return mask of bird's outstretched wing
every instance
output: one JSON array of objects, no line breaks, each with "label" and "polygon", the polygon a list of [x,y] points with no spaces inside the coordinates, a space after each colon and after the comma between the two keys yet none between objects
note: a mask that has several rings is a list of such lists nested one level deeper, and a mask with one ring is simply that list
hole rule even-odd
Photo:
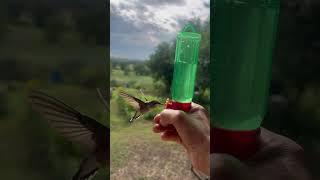
[{"label": "bird's outstretched wing", "polygon": [[75,175],[73,176],[72,180],[89,180],[93,178],[96,174],[99,168],[99,164],[94,156],[89,156],[91,157],[86,158],[82,161],[79,169]]},{"label": "bird's outstretched wing", "polygon": [[141,107],[142,105],[143,107],[144,102],[137,98],[126,93],[122,92],[120,92],[119,95],[127,101],[135,110],[139,110]]},{"label": "bird's outstretched wing", "polygon": [[109,99],[110,101],[110,99],[107,93],[99,88],[96,89],[101,101],[102,101],[103,105],[104,104],[107,111],[110,112]]},{"label": "bird's outstretched wing", "polygon": [[65,137],[71,141],[82,145],[92,150],[98,146],[102,141],[106,141],[106,135],[107,127],[106,127],[95,120],[87,116],[83,115],[74,109],[59,100],[39,91],[33,91],[29,94],[29,98],[32,104],[33,109],[41,113],[45,119],[49,120],[50,124]]}]

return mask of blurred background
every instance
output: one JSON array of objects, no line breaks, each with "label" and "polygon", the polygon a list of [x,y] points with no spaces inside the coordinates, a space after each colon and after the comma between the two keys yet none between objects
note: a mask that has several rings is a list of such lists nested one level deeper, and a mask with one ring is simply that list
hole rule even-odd
[{"label": "blurred background", "polygon": [[273,66],[273,75],[270,92],[269,111],[264,122],[263,126],[281,134],[285,135],[293,139],[303,146],[306,152],[310,168],[315,179],[320,179],[318,164],[320,157],[320,63],[320,24],[319,20],[320,16],[320,2],[315,0],[281,0],[280,20],[274,61]]},{"label": "blurred background", "polygon": [[[1,139],[0,148],[0,170],[2,179],[28,179],[32,180],[55,179],[70,179],[78,169],[80,162],[86,153],[79,146],[71,144],[50,128],[45,120],[32,110],[27,100],[27,94],[30,89],[39,89],[63,101],[81,112],[97,119],[104,125],[108,125],[108,119],[109,115],[105,113],[103,106],[97,96],[95,88],[100,87],[108,91],[109,81],[109,16],[105,0],[33,0],[29,1],[17,0],[0,0],[0,135]],[[96,179],[107,179],[109,172],[104,169],[99,171]]]}]

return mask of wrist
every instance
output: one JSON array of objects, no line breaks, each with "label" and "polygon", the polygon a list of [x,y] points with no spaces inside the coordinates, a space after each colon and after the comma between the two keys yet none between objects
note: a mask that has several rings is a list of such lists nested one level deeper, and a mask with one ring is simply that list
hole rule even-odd
[{"label": "wrist", "polygon": [[202,147],[201,149],[197,149],[197,150],[190,153],[193,166],[196,170],[201,172],[202,173],[207,176],[210,176],[210,136],[209,136],[205,138],[205,140],[197,147]]}]

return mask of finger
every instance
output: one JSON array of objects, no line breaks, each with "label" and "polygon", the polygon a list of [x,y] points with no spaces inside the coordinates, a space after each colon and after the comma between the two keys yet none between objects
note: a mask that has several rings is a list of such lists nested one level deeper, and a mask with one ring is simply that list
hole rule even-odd
[{"label": "finger", "polygon": [[153,118],[154,123],[159,124],[160,118],[160,114],[157,114],[154,118],[154,120]]},{"label": "finger", "polygon": [[196,116],[195,117],[194,119],[198,119],[203,120],[204,123],[208,126],[210,126],[209,116],[209,112],[202,106],[198,104],[192,102],[192,107],[188,114],[192,116]]},{"label": "finger", "polygon": [[192,102],[191,105],[192,110],[194,108],[202,107],[202,106],[196,103]]},{"label": "finger", "polygon": [[211,133],[209,132],[209,128],[205,128],[202,123],[193,119],[192,120],[189,114],[188,116],[185,112],[176,110],[166,109],[160,113],[160,125],[167,127],[171,125],[173,125],[183,143],[187,145],[191,145],[196,144],[200,142],[207,142],[208,138],[207,134]]},{"label": "finger", "polygon": [[155,124],[153,127],[153,132],[157,133],[164,132],[167,128],[164,127],[159,124]]},{"label": "finger", "polygon": [[162,132],[161,135],[161,139],[165,141],[171,141],[179,143],[181,143],[181,140],[177,132],[175,131],[164,131],[166,132]]},{"label": "finger", "polygon": [[173,125],[175,122],[180,121],[185,118],[186,118],[186,114],[182,111],[167,109],[164,110],[160,113],[159,124],[165,127],[170,126],[168,125]]},{"label": "finger", "polygon": [[168,125],[170,126],[165,127],[159,124],[154,124],[153,129],[154,132],[157,133],[165,131],[176,131],[176,130],[173,125]]},{"label": "finger", "polygon": [[198,112],[206,114],[208,116],[209,115],[206,109],[202,106],[198,104],[192,102],[191,109],[189,112],[190,113]]}]

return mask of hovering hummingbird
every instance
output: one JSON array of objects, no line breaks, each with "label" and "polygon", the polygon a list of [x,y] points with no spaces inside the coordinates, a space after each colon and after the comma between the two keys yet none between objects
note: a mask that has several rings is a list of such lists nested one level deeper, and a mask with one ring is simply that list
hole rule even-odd
[{"label": "hovering hummingbird", "polygon": [[152,101],[148,101],[146,97],[144,95],[141,89],[140,90],[140,91],[145,99],[147,101],[145,102],[135,97],[124,92],[121,92],[119,93],[122,98],[126,100],[126,102],[130,105],[135,109],[135,113],[134,116],[128,121],[131,123],[135,120],[137,119],[154,108],[158,105],[163,105],[159,102],[154,100]]},{"label": "hovering hummingbird", "polygon": [[[86,180],[92,178],[96,173],[98,169],[102,167],[106,167],[110,160],[109,149],[110,144],[109,142],[110,132],[109,128],[101,124],[97,121],[77,111],[71,107],[67,105],[61,101],[42,92],[38,91],[32,91],[29,96],[33,109],[38,112],[42,114],[44,118],[48,120],[51,126],[59,132],[66,138],[72,142],[81,145],[86,148],[91,152],[81,163],[79,169],[73,177],[73,180]],[[109,106],[107,102],[109,102],[108,96],[99,89],[97,89],[99,95],[102,101],[105,106],[107,111],[109,111]]]}]

